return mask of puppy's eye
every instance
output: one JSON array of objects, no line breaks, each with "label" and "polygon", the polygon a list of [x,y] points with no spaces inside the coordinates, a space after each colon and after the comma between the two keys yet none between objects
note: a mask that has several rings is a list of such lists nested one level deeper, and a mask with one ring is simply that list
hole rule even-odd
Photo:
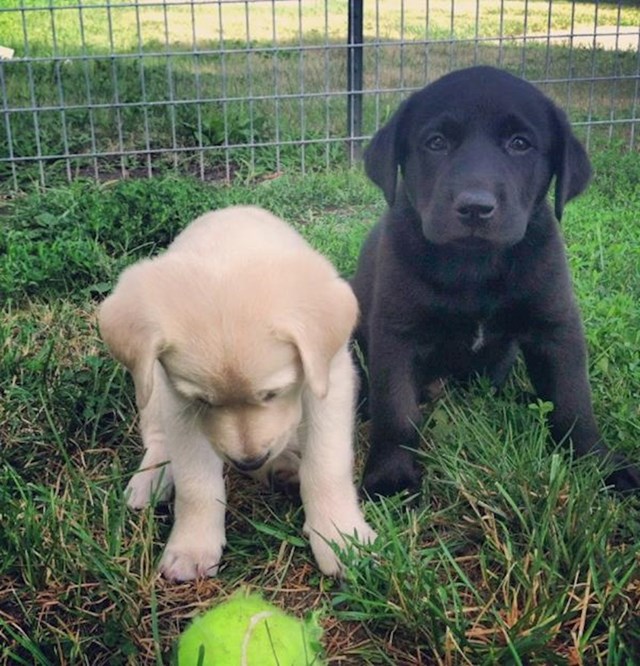
[{"label": "puppy's eye", "polygon": [[264,404],[265,403],[273,401],[278,395],[280,393],[276,390],[265,391],[261,396],[261,400]]},{"label": "puppy's eye", "polygon": [[508,147],[512,152],[523,153],[529,150],[532,146],[531,142],[523,136],[519,135],[515,135],[511,137],[508,143]]},{"label": "puppy's eye", "polygon": [[195,398],[195,403],[197,407],[202,408],[206,408],[208,409],[213,407],[213,403],[205,397],[204,396],[200,396]]},{"label": "puppy's eye", "polygon": [[435,134],[428,137],[425,142],[425,146],[429,151],[434,152],[442,152],[448,150],[449,146],[449,141],[441,134]]}]

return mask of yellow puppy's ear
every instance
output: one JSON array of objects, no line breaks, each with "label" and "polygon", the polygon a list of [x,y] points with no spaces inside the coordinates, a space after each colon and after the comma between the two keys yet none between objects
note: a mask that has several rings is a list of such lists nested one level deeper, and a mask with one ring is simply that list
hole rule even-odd
[{"label": "yellow puppy's ear", "polygon": [[305,295],[305,299],[291,315],[290,319],[282,328],[281,333],[283,337],[296,345],[302,364],[305,378],[315,396],[321,399],[326,397],[329,387],[330,364],[337,352],[347,343],[356,323],[358,315],[358,307],[356,298],[350,286],[343,280],[337,277],[329,283],[314,284]]},{"label": "yellow puppy's ear", "polygon": [[163,346],[162,334],[157,325],[149,319],[143,298],[139,290],[131,284],[133,275],[129,275],[120,281],[113,294],[102,303],[98,312],[98,322],[101,336],[115,358],[129,370],[133,378],[136,392],[136,401],[139,409],[144,408],[149,401],[153,388],[154,365]]}]

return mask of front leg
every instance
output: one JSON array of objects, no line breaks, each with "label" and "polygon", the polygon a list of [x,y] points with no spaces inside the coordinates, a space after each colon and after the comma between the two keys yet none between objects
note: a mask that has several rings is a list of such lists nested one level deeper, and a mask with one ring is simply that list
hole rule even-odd
[{"label": "front leg", "polygon": [[419,447],[418,425],[420,420],[419,393],[415,378],[414,347],[408,342],[380,330],[372,332],[368,360],[370,386],[369,397],[371,420],[370,447],[364,473],[363,488],[370,495],[390,495],[405,489],[416,491],[420,488],[421,473],[413,451]]},{"label": "front leg", "polygon": [[226,497],[222,461],[199,429],[194,416],[186,405],[176,397],[167,393],[165,418],[168,446],[175,485],[174,524],[159,565],[161,572],[167,579],[181,581],[216,575],[225,543],[225,519]]},{"label": "front leg", "polygon": [[170,580],[183,581],[216,575],[226,541],[225,534],[225,488],[223,474],[223,462],[213,451],[207,441],[201,436],[192,433],[175,445],[181,449],[172,458],[175,486],[175,515],[173,527],[159,565],[160,572]]},{"label": "front leg", "polygon": [[610,452],[602,441],[594,416],[588,377],[586,344],[578,312],[573,310],[560,325],[540,327],[536,335],[522,344],[522,349],[530,377],[539,398],[553,403],[554,408],[549,417],[550,430],[555,442],[562,442],[568,437],[577,455],[593,453],[606,460],[614,469],[607,477],[606,481],[621,491],[637,490],[640,486],[640,470],[628,462],[622,455]]},{"label": "front leg", "polygon": [[304,397],[304,418],[301,437],[300,492],[305,513],[305,523],[304,530],[309,536],[311,547],[319,567],[324,574],[334,576],[342,574],[342,564],[329,542],[342,547],[346,545],[345,535],[366,543],[375,539],[376,535],[366,522],[358,503],[357,493],[353,477],[353,436],[355,373],[349,353],[345,346],[332,360],[329,390],[325,399],[318,399],[308,389]]}]

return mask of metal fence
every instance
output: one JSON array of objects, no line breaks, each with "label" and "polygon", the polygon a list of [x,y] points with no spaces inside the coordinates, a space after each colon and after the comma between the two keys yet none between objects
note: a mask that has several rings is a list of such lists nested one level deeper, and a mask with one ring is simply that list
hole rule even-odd
[{"label": "metal fence", "polygon": [[477,63],[499,65],[534,82],[565,108],[590,148],[614,142],[634,150],[640,110],[640,11],[637,0],[621,0],[617,3],[545,0],[239,0],[5,0],[0,5],[0,178],[5,191],[85,177],[104,179],[175,172],[193,174],[203,179],[261,178],[287,170],[329,169],[351,162],[360,147],[408,92],[453,69]]}]

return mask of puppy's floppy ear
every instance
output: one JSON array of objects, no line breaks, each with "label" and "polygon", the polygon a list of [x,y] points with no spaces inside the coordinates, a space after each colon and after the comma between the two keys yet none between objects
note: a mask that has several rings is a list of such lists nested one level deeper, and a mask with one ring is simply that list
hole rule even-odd
[{"label": "puppy's floppy ear", "polygon": [[295,344],[301,359],[305,378],[314,395],[321,399],[326,397],[329,387],[330,365],[335,355],[347,342],[355,326],[358,315],[358,305],[354,294],[347,282],[337,277],[332,282],[315,285],[313,293],[293,311],[279,329],[279,336]]},{"label": "puppy's floppy ear", "polygon": [[554,151],[555,195],[555,213],[557,220],[561,220],[565,203],[580,194],[586,187],[591,177],[591,168],[589,159],[585,150],[573,133],[565,113],[553,104],[555,119],[557,141]]},{"label": "puppy's floppy ear", "polygon": [[367,176],[382,190],[388,205],[392,206],[395,200],[397,180],[397,176],[400,160],[397,135],[406,104],[405,101],[387,122],[373,137],[364,154],[364,165]]},{"label": "puppy's floppy ear", "polygon": [[134,274],[130,273],[123,277],[113,293],[101,304],[98,314],[98,322],[101,336],[115,358],[129,370],[133,378],[136,392],[136,401],[139,409],[144,408],[149,401],[153,388],[154,365],[164,344],[161,332],[157,326],[149,320],[140,291],[132,286]]}]

